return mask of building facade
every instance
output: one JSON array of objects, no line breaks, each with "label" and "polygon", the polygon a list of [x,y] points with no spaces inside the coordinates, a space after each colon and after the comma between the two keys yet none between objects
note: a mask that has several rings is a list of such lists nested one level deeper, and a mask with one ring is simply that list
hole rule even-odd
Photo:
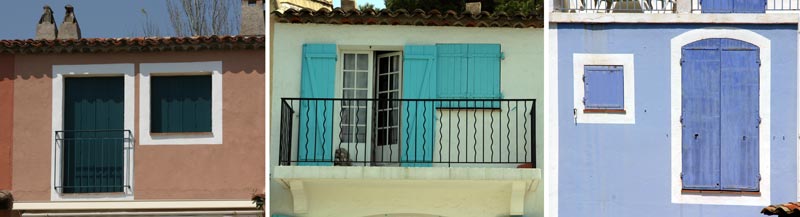
[{"label": "building facade", "polygon": [[542,173],[542,119],[543,47],[542,18],[533,16],[510,16],[502,14],[461,14],[453,12],[349,11],[336,9],[332,11],[289,10],[271,13],[275,22],[271,92],[270,155],[270,205],[272,214],[295,216],[543,216]]},{"label": "building facade", "polygon": [[[37,39],[0,41],[0,127],[0,189],[10,190],[14,195],[13,214],[24,216],[97,216],[138,215],[161,216],[181,215],[204,216],[255,216],[264,214],[252,201],[252,197],[264,193],[264,109],[264,53],[266,38],[263,33],[252,35],[151,38],[82,38],[71,7],[67,7],[67,17],[58,32],[50,8],[46,7],[37,32]],[[263,3],[257,5],[243,4],[244,9],[261,6],[260,13],[243,13],[243,17],[263,15]],[[260,28],[253,24],[246,24],[247,28]]]},{"label": "building facade", "polygon": [[548,76],[547,124],[549,172],[551,216],[639,216],[645,207],[650,216],[753,216],[769,204],[798,200],[797,168],[798,102],[797,86],[798,48],[797,40],[798,20],[796,13],[798,2],[765,0],[753,1],[720,0],[716,1],[637,1],[633,0],[595,1],[553,1],[550,25],[550,69]]}]

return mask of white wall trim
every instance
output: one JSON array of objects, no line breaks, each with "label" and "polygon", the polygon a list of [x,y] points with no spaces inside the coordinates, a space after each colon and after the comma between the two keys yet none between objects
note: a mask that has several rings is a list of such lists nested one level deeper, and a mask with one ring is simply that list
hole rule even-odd
[{"label": "white wall trim", "polygon": [[544,184],[544,216],[554,217],[558,217],[558,207],[559,193],[558,187],[559,136],[559,120],[558,69],[558,43],[557,24],[553,23],[546,23],[549,34],[545,34],[545,41],[546,51],[549,51],[549,62],[545,62],[544,85],[544,115],[544,141],[544,163],[545,169],[543,170]]},{"label": "white wall trim", "polygon": [[[708,28],[692,30],[684,33],[671,39],[671,142],[671,187],[672,203],[693,204],[736,205],[763,206],[770,204],[771,189],[770,184],[770,150],[771,109],[770,105],[771,83],[770,79],[771,71],[771,41],[767,38],[749,30],[725,27],[727,28]],[[760,69],[759,110],[762,122],[759,128],[759,170],[762,179],[759,184],[760,196],[745,196],[710,194],[698,195],[681,193],[682,185],[680,175],[682,168],[682,135],[680,119],[682,106],[681,97],[682,93],[681,78],[682,69],[680,63],[682,47],[695,41],[710,38],[730,38],[749,42],[759,47],[762,64]]]},{"label": "white wall trim", "polygon": [[[580,123],[609,124],[635,124],[635,111],[634,54],[587,54],[575,53],[573,56],[573,103],[576,117],[575,122]],[[622,65],[624,76],[624,107],[625,113],[621,114],[603,113],[584,113],[584,106],[583,102],[584,92],[584,80],[583,82],[584,68],[587,65]]]},{"label": "white wall trim", "polygon": [[[53,65],[52,70],[52,104],[51,159],[56,163],[51,166],[50,192],[52,201],[84,200],[134,200],[133,190],[134,188],[133,177],[134,165],[132,160],[125,163],[125,167],[131,171],[130,174],[125,173],[125,180],[130,180],[131,187],[118,194],[63,194],[56,190],[55,186],[61,184],[61,171],[56,169],[61,167],[61,160],[60,158],[61,148],[55,145],[55,131],[63,130],[64,77],[83,77],[124,76],[124,128],[130,130],[135,135],[134,123],[135,105],[135,79],[134,64],[93,64],[91,65]],[[126,158],[133,159],[133,152],[128,152]]]},{"label": "white wall trim", "polygon": [[[140,98],[139,106],[140,112],[139,119],[140,145],[188,145],[211,144],[222,144],[223,128],[223,112],[222,61],[212,61],[210,62],[192,62],[170,63],[146,63],[140,64],[140,69],[141,79],[139,92]],[[180,135],[158,136],[151,135],[150,130],[150,105],[150,78],[154,75],[196,74],[203,73],[211,74],[212,78],[212,131],[210,135]]]},{"label": "white wall trim", "polygon": [[645,13],[572,13],[552,12],[550,16],[549,22],[556,23],[654,23],[674,24],[679,23],[692,24],[696,23],[701,24],[794,24],[799,22],[795,15],[776,13],[757,14],[753,13],[749,14],[742,13],[718,14],[682,13],[678,14],[670,13],[663,14]]},{"label": "white wall trim", "polygon": [[218,200],[216,201],[124,201],[102,202],[18,202],[14,203],[13,210],[110,210],[133,209],[180,209],[199,208],[206,209],[229,208],[253,208],[256,206],[249,200]]}]

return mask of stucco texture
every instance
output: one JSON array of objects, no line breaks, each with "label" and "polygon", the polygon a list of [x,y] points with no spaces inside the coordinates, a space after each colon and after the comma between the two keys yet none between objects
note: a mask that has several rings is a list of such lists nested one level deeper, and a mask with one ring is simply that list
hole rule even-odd
[{"label": "stucco texture", "polygon": [[[770,162],[771,167],[769,180],[771,187],[770,200],[776,203],[797,200],[797,143],[795,138],[797,134],[797,25],[704,25],[682,24],[558,24],[557,31],[558,51],[557,72],[558,86],[558,169],[558,216],[641,216],[645,211],[647,216],[758,216],[762,206],[691,204],[672,202],[671,185],[671,90],[670,80],[671,68],[671,39],[688,31],[705,28],[722,29],[746,29],[771,40],[771,72],[770,111],[771,115]],[[573,57],[574,53],[601,54],[634,54],[636,119],[634,124],[576,124],[573,114]]]},{"label": "stucco texture", "polygon": [[[101,64],[130,63],[137,65],[136,126],[138,130],[138,111],[139,63],[155,63],[221,61],[223,70],[223,144],[216,145],[134,145],[134,196],[136,200],[179,200],[184,199],[221,200],[228,199],[249,200],[252,194],[263,192],[264,174],[264,72],[264,50],[220,51],[140,53],[88,54],[33,55],[18,55],[15,60],[14,93],[14,110],[19,112],[14,115],[14,162],[13,187],[17,202],[50,201],[51,178],[51,111],[52,95],[52,65]],[[142,132],[135,131],[137,139]]]},{"label": "stucco texture", "polygon": [[[461,27],[403,26],[355,25],[298,24],[275,23],[274,27],[273,64],[271,72],[272,80],[271,88],[270,167],[274,168],[278,163],[280,128],[280,105],[282,97],[300,97],[302,46],[307,43],[336,43],[340,49],[375,50],[402,50],[404,45],[433,45],[439,43],[485,43],[500,44],[505,57],[501,64],[501,91],[505,99],[536,98],[537,142],[536,140],[537,167],[543,168],[543,139],[542,135],[543,105],[544,33],[543,29],[529,28],[483,28]],[[292,195],[285,185],[274,179],[270,181],[270,199],[271,213],[292,213]],[[541,216],[543,212],[543,193],[540,181],[539,190],[528,192],[525,198],[525,216]],[[322,204],[314,198],[326,198],[326,196],[315,196],[309,198],[309,206],[322,207],[330,207],[335,203]],[[418,203],[427,203],[415,197],[406,197],[407,195],[385,195],[388,199],[395,196]],[[394,213],[386,207],[373,207],[373,209],[384,209],[385,213]],[[459,216],[456,212],[450,213],[442,212],[436,214]],[[497,201],[509,200],[506,198],[497,198]],[[360,192],[365,196],[370,195],[366,192]],[[360,197],[356,195],[348,195],[348,197]]]}]

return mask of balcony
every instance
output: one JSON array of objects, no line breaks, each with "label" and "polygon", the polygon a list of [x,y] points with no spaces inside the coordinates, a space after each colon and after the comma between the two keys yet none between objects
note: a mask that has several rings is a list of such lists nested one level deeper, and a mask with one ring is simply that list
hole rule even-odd
[{"label": "balcony", "polygon": [[676,13],[676,7],[675,0],[556,0],[554,3],[554,12],[571,13]]},{"label": "balcony", "polygon": [[[800,0],[761,0],[745,1],[743,5],[734,5],[733,0],[691,0],[555,0],[553,5],[554,7],[554,12],[567,13],[641,13],[658,14],[681,13],[783,13],[800,11]],[[705,9],[702,5],[706,5]]]},{"label": "balcony", "polygon": [[[363,205],[363,201],[386,202],[385,206],[395,206],[398,213],[426,211],[436,214],[435,207],[448,206],[449,201],[459,201],[465,204],[488,204],[487,198],[505,208],[510,215],[522,215],[527,193],[536,191],[541,179],[541,170],[536,168],[536,112],[534,99],[341,99],[283,98],[281,104],[279,151],[279,165],[272,170],[272,177],[292,193],[294,213],[316,215],[325,210],[338,210],[342,207],[358,207]],[[390,201],[418,201],[419,197],[431,202],[408,204],[400,207]],[[346,195],[350,198],[360,198],[351,202],[336,201],[330,195]],[[361,209],[353,216],[371,216],[369,209]]]},{"label": "balcony", "polygon": [[74,131],[55,131],[56,158],[53,162],[54,174],[54,188],[58,194],[96,193],[131,193],[131,161],[134,141],[131,130],[76,130]]},{"label": "balcony", "polygon": [[373,166],[408,167],[536,167],[535,99],[326,99],[283,98],[281,105],[280,145],[279,156],[280,165],[317,166]]}]

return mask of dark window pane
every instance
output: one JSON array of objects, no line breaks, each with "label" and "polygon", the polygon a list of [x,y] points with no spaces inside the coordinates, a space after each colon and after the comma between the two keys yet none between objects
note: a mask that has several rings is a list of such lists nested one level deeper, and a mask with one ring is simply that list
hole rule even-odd
[{"label": "dark window pane", "polygon": [[151,132],[156,133],[179,132],[211,132],[211,75],[203,75],[201,76],[155,76],[151,78]]}]

